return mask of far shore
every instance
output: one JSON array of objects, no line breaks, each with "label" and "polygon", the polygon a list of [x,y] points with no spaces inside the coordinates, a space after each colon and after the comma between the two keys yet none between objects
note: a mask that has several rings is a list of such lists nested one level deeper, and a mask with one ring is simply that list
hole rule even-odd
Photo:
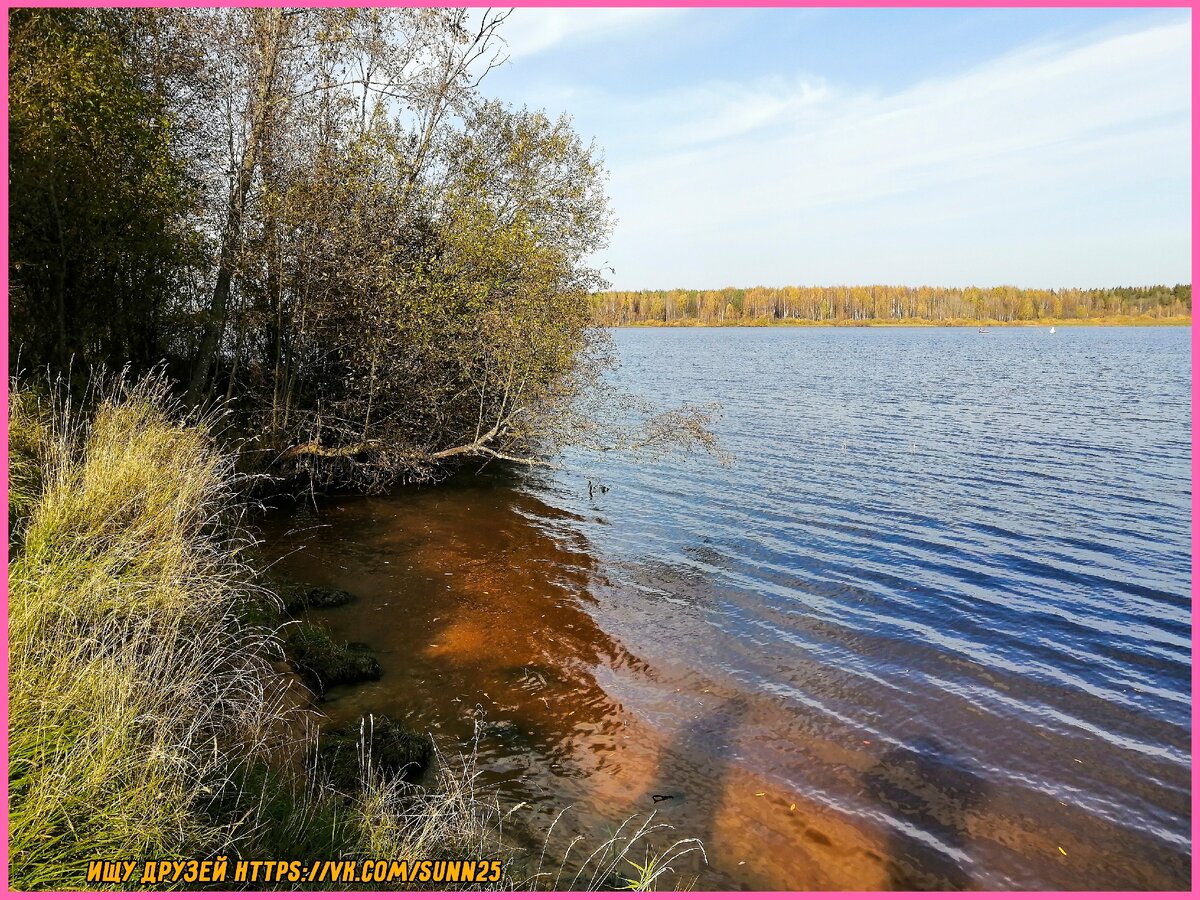
[{"label": "far shore", "polygon": [[989,320],[950,320],[934,321],[922,319],[882,320],[810,320],[794,319],[772,320],[741,320],[729,322],[704,322],[692,319],[670,321],[638,322],[602,326],[607,328],[690,327],[704,328],[823,327],[920,327],[943,328],[1064,327],[1127,327],[1136,326],[1189,327],[1192,323],[1191,316],[1153,317],[1113,316],[1088,319],[1052,319],[1005,321]]}]

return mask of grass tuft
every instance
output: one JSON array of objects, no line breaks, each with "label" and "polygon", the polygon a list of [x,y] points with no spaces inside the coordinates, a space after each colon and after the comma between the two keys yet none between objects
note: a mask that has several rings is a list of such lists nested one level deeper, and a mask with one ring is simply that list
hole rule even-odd
[{"label": "grass tuft", "polygon": [[10,453],[18,462],[20,487],[9,514],[20,522],[20,542],[10,545],[9,594],[10,884],[17,889],[83,888],[87,859],[165,859],[225,845],[226,830],[197,814],[232,761],[263,745],[281,710],[272,706],[266,657],[273,633],[243,625],[235,610],[255,590],[252,571],[239,560],[249,540],[238,532],[230,461],[215,449],[208,422],[186,423],[159,381],[149,380],[99,399],[92,417],[74,415],[60,393],[37,397],[15,383],[10,394]]}]

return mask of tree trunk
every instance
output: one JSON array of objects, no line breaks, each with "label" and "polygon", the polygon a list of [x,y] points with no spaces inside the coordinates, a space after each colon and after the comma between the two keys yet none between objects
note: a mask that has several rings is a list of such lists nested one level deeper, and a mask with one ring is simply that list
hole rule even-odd
[{"label": "tree trunk", "polygon": [[246,203],[258,163],[271,106],[275,100],[275,80],[282,48],[286,19],[283,9],[269,9],[255,11],[266,18],[267,26],[263,41],[258,87],[251,107],[252,125],[240,163],[237,178],[231,190],[226,220],[222,234],[217,274],[204,329],[194,365],[186,401],[189,406],[199,404],[208,392],[209,382],[226,323],[229,298],[234,270],[241,252],[243,223]]},{"label": "tree trunk", "polygon": [[58,203],[54,182],[52,177],[48,185],[52,211],[54,215],[59,253],[59,263],[53,290],[56,330],[55,335],[54,358],[60,371],[65,370],[68,364],[66,313],[66,288],[67,258],[62,217]]}]

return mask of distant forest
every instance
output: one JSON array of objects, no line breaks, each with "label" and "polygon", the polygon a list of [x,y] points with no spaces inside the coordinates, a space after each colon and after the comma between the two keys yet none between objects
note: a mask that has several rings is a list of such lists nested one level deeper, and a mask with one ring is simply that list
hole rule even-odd
[{"label": "distant forest", "polygon": [[1024,289],[1008,286],[981,288],[904,287],[900,286],[766,287],[596,293],[591,298],[593,318],[598,325],[664,324],[751,325],[794,323],[934,322],[943,324],[987,322],[1005,323],[1072,320],[1095,321],[1121,319],[1157,320],[1191,316],[1191,284],[1190,285],[1050,290]]}]

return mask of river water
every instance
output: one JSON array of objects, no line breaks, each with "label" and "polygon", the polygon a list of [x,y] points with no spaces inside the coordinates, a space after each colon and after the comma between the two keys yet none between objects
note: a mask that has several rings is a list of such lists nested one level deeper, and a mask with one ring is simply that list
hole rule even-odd
[{"label": "river water", "polygon": [[593,847],[629,814],[649,815],[705,842],[707,865],[695,854],[676,867],[706,889],[1184,889],[1190,881],[1190,718],[1190,330],[1177,328],[949,329],[679,329],[617,330],[618,382],[661,403],[721,401],[719,435],[734,464],[726,468],[707,458],[636,462],[571,452],[560,470],[517,479],[491,468],[437,487],[378,497],[329,497],[314,511],[278,513],[267,521],[268,544],[293,576],[360,594],[361,602],[322,615],[339,637],[371,643],[386,670],[380,682],[332,690],[325,708],[334,721],[382,711],[432,733],[445,751],[468,746],[477,729],[483,778],[538,829],[565,809],[550,841],[551,858],[576,834]]}]

